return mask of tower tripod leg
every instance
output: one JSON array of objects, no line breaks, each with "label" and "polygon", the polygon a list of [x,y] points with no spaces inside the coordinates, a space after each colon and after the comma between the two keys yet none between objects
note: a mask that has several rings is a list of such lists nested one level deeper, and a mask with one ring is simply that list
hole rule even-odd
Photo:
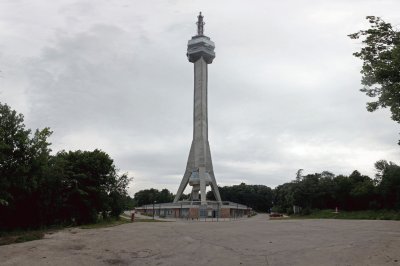
[{"label": "tower tripod leg", "polygon": [[201,204],[207,204],[206,195],[206,176],[205,167],[199,167],[199,172],[200,186],[201,200]]},{"label": "tower tripod leg", "polygon": [[207,149],[206,153],[207,157],[206,156],[207,164],[207,171],[208,171],[211,178],[211,187],[216,200],[219,202],[221,202],[221,198],[214,173],[213,168],[211,156],[210,146],[208,140],[207,143],[206,149]]},{"label": "tower tripod leg", "polygon": [[178,202],[182,195],[189,181],[189,178],[191,173],[189,171],[185,171],[185,173],[182,180],[176,195],[173,202],[175,203]]},{"label": "tower tripod leg", "polygon": [[191,148],[189,154],[186,168],[185,173],[181,182],[178,190],[173,202],[175,203],[178,202],[182,195],[189,181],[190,176],[194,166],[194,145],[192,141]]},{"label": "tower tripod leg", "polygon": [[211,172],[210,174],[209,172],[211,179],[211,184],[212,190],[214,194],[215,198],[218,202],[221,202],[221,198],[218,187],[216,181],[215,177],[213,172]]}]

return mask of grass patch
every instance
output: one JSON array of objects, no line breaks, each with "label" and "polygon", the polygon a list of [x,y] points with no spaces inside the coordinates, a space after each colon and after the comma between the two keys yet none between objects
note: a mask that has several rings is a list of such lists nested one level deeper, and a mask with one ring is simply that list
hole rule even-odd
[{"label": "grass patch", "polygon": [[[152,218],[139,218],[135,217],[134,222],[167,222],[169,221],[157,220],[159,219],[154,219],[153,220],[152,215],[147,215],[145,216],[150,217]],[[126,214],[121,214],[120,217],[126,219],[130,222],[131,221],[131,217]]]},{"label": "grass patch", "polygon": [[27,231],[17,231],[5,232],[1,232],[0,237],[0,245],[6,245],[15,243],[19,243],[36,240],[41,239],[43,238],[45,234],[45,230],[31,230]]},{"label": "grass patch", "polygon": [[248,214],[248,218],[250,218],[257,215],[259,213],[255,212],[250,212],[252,213]]},{"label": "grass patch", "polygon": [[400,212],[392,210],[376,210],[354,211],[341,211],[338,213],[334,213],[334,210],[316,210],[311,212],[311,214],[307,215],[291,215],[290,218],[295,219],[299,219],[297,218],[304,219],[356,219],[377,220],[400,220]]},{"label": "grass patch", "polygon": [[0,231],[0,245],[5,245],[30,241],[42,239],[43,238],[45,234],[51,234],[55,232],[64,228],[71,227],[69,226],[55,225],[44,228],[38,229],[17,229],[9,231]]},{"label": "grass patch", "polygon": [[155,220],[157,219],[152,220],[154,219],[136,219],[134,220],[135,224],[137,222],[167,222],[169,221]]},{"label": "grass patch", "polygon": [[[0,232],[0,245],[6,245],[42,239],[45,234],[50,234],[62,229],[67,228],[71,228],[71,226],[67,226],[55,225],[57,226],[52,226],[44,229],[30,230],[1,231]],[[102,220],[96,223],[78,226],[76,227],[83,229],[91,229],[116,226],[127,223],[130,223],[130,220],[125,217],[118,220],[114,218],[109,218],[105,220]]]},{"label": "grass patch", "polygon": [[98,221],[97,223],[89,224],[78,226],[79,228],[84,229],[94,229],[98,228],[111,227],[127,223],[130,223],[130,220],[129,220],[122,218],[118,220],[115,218],[109,218]]},{"label": "grass patch", "polygon": [[125,214],[121,214],[120,217],[123,218],[130,220],[131,218],[131,217]]}]

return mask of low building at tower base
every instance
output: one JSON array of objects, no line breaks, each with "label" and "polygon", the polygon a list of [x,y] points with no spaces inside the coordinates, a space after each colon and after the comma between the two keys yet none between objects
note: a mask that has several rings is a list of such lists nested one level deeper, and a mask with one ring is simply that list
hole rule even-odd
[{"label": "low building at tower base", "polygon": [[244,205],[227,201],[217,202],[219,201],[207,201],[207,204],[203,204],[199,201],[179,201],[175,203],[157,203],[140,206],[135,208],[136,211],[144,215],[155,216],[163,218],[189,219],[214,218],[239,218],[248,217],[251,213],[252,209]]}]

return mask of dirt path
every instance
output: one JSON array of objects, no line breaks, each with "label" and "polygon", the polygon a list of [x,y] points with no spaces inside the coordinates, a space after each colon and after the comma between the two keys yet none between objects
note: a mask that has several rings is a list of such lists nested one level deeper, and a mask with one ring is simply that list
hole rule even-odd
[{"label": "dirt path", "polygon": [[68,229],[49,235],[41,240],[0,247],[0,265],[400,265],[400,222],[396,221],[325,220],[268,220],[266,215],[258,215],[250,219],[226,222],[193,222],[135,223],[100,229]]}]

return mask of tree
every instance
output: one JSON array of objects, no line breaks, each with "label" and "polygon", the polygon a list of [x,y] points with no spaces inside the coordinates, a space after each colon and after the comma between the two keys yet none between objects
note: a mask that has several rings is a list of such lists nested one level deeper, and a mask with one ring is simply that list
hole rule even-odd
[{"label": "tree", "polygon": [[304,170],[303,169],[299,169],[296,173],[296,182],[300,182],[302,178],[302,174]]},{"label": "tree", "polygon": [[23,227],[32,223],[37,223],[40,219],[39,196],[40,198],[39,188],[43,181],[43,174],[46,170],[50,151],[49,144],[46,139],[52,134],[49,128],[38,130],[32,135],[30,130],[25,128],[23,115],[18,113],[10,108],[7,104],[0,104],[0,218],[0,227],[19,226]]},{"label": "tree", "polygon": [[303,208],[316,208],[316,203],[321,204],[318,200],[319,194],[319,186],[320,174],[310,174],[305,176],[304,176],[302,180],[295,186],[294,192],[293,194],[294,204]]},{"label": "tree", "polygon": [[[332,172],[324,171],[321,173],[309,174],[305,176],[300,180],[297,178],[291,182],[278,186],[274,190],[274,211],[292,213],[292,205],[301,206],[303,213],[308,213],[313,209],[333,209],[336,207],[347,210],[359,210],[379,207],[379,201],[377,197],[375,182],[367,176],[361,174],[357,171],[353,171],[350,176],[342,176],[344,175],[335,176]],[[389,184],[384,188],[392,189],[389,194],[391,199],[397,199],[400,195],[396,194],[395,190],[397,182],[392,172],[389,178],[385,178],[385,184]]]},{"label": "tree", "polygon": [[391,209],[395,209],[400,210],[400,167],[394,163],[383,160],[376,162],[375,166],[378,172],[377,177],[378,186],[377,188],[380,195],[383,207]]},{"label": "tree", "polygon": [[148,204],[152,204],[156,201],[158,203],[163,203],[172,202],[174,198],[174,195],[167,189],[163,189],[160,191],[157,189],[152,188],[150,189],[142,190],[135,193],[134,198],[137,203],[138,206],[140,206]]},{"label": "tree", "polygon": [[334,195],[333,195],[335,203],[335,207],[339,207],[341,209],[350,209],[350,203],[349,205],[350,199],[350,192],[352,189],[352,183],[348,176],[340,175],[339,175],[333,180],[334,184]]},{"label": "tree", "polygon": [[356,169],[349,177],[351,184],[352,189],[351,189],[349,194],[350,196],[350,201],[348,204],[347,208],[354,210],[368,209],[370,207],[370,203],[374,200],[375,196],[374,189],[375,191],[373,180],[367,176],[361,175]]},{"label": "tree", "polygon": [[375,168],[377,171],[376,175],[375,175],[377,183],[380,183],[382,179],[382,176],[385,170],[391,165],[396,165],[392,162],[389,162],[389,163],[385,160],[379,160],[374,164]]},{"label": "tree", "polygon": [[110,214],[118,218],[120,213],[124,210],[125,206],[126,189],[131,179],[126,174],[118,175],[113,161],[108,154],[97,149],[93,151],[64,151],[58,152],[54,159],[53,170],[53,179],[58,178],[62,180],[62,184],[64,184],[62,197],[64,202],[63,211],[66,215],[65,219],[71,219],[79,224],[93,222],[95,222],[99,213],[103,213],[103,216]]},{"label": "tree", "polygon": [[119,175],[110,156],[101,150],[87,151],[61,151],[54,156],[50,155],[50,143],[46,140],[52,133],[49,128],[37,130],[32,135],[31,130],[25,128],[22,114],[18,114],[7,105],[0,102],[0,229],[33,228],[55,224],[72,223],[70,222],[81,223],[95,222],[100,212],[105,216],[112,215],[118,218],[121,213],[126,207],[128,202],[127,187],[131,179],[125,174]]},{"label": "tree", "polygon": [[273,191],[273,210],[277,212],[286,213],[284,212],[289,213],[293,210],[294,200],[294,191],[298,185],[298,182],[291,182],[289,183],[285,183],[276,187]]},{"label": "tree", "polygon": [[156,200],[158,203],[162,203],[171,202],[173,201],[174,197],[173,193],[172,193],[167,189],[163,188],[158,195]]},{"label": "tree", "polygon": [[[262,185],[249,185],[242,183],[239,185],[220,187],[219,189],[221,196],[224,200],[246,205],[252,208],[257,211],[265,212],[269,210],[272,206],[273,194],[272,189],[266,186]],[[213,193],[210,191],[206,194],[208,200],[215,200]]]},{"label": "tree", "polygon": [[134,199],[128,195],[125,198],[125,208],[126,210],[130,210],[134,209],[137,205],[137,202],[134,200],[136,199]]},{"label": "tree", "polygon": [[[365,17],[371,25],[370,29],[364,30],[348,35],[352,39],[356,39],[363,38],[362,43],[364,46],[361,51],[353,54],[355,56],[363,60],[362,72],[362,79],[361,83],[365,86],[360,90],[372,98],[378,98],[374,101],[367,103],[367,110],[371,112],[376,110],[380,107],[384,108],[389,107],[392,115],[391,118],[400,124],[400,31],[393,28],[391,24],[384,21],[379,17],[371,16]],[[400,140],[398,144],[400,145]]]},{"label": "tree", "polygon": [[119,175],[114,175],[114,180],[113,180],[109,194],[109,200],[110,212],[111,216],[115,217],[115,218],[119,219],[120,213],[121,215],[123,211],[127,209],[133,209],[129,207],[133,204],[130,201],[130,197],[129,197],[127,192],[127,188],[132,178],[129,178],[127,174],[126,174]]}]

